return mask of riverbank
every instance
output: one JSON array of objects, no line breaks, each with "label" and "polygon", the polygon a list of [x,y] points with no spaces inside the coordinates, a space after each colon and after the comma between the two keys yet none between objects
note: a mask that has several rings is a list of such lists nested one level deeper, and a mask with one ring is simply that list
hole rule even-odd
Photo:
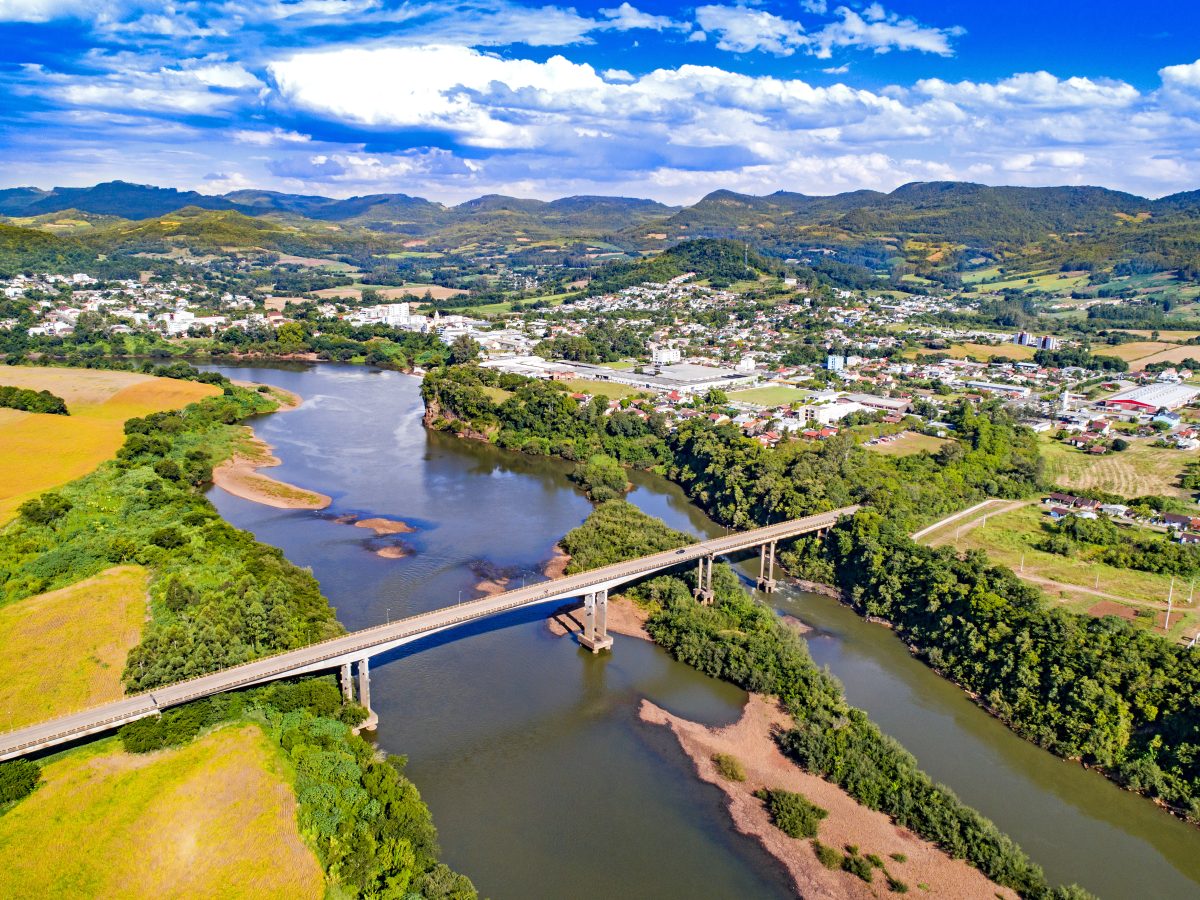
[{"label": "riverbank", "polygon": [[243,499],[280,509],[298,509],[317,510],[327,508],[333,500],[327,495],[301,488],[262,474],[257,470],[281,465],[281,460],[273,454],[273,448],[246,429],[246,438],[234,455],[214,468],[212,475],[213,483],[227,492]]},{"label": "riverbank", "polygon": [[[862,855],[877,854],[891,877],[928,893],[958,898],[1017,898],[1015,891],[997,885],[961,859],[955,859],[908,830],[894,824],[888,816],[862,806],[836,785],[803,771],[780,752],[774,736],[793,724],[775,700],[752,693],[738,722],[723,728],[713,728],[675,716],[644,698],[638,711],[641,721],[670,729],[700,780],[718,787],[726,795],[726,808],[736,830],[757,840],[786,870],[798,894],[806,898],[873,898],[888,886],[881,875],[870,884],[841,869],[828,869],[818,860],[810,841],[790,838],[772,823],[764,804],[753,793],[760,788],[783,789],[798,793],[829,812],[818,828],[821,844],[838,849],[855,844]],[[745,781],[732,781],[722,776],[713,761],[715,754],[730,754],[743,765]]]}]

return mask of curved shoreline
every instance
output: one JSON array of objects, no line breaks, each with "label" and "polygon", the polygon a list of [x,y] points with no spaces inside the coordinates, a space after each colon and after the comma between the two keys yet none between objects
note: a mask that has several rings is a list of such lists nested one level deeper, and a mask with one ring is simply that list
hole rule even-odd
[{"label": "curved shoreline", "polygon": [[[242,499],[279,509],[294,509],[317,510],[331,506],[332,498],[322,493],[301,488],[260,473],[259,469],[278,466],[282,461],[271,452],[275,449],[253,433],[249,426],[244,426],[247,438],[245,445],[235,451],[231,457],[214,467],[212,474],[213,484]],[[265,384],[279,405],[275,412],[286,412],[298,408],[303,401],[301,397],[293,392]],[[252,382],[240,382],[242,386],[257,390],[260,384]]]},{"label": "curved shoreline", "polygon": [[[726,795],[726,807],[735,830],[754,839],[785,868],[798,896],[835,900],[842,898],[875,898],[887,894],[887,885],[882,874],[874,874],[871,885],[841,869],[827,869],[819,862],[809,841],[788,837],[773,824],[762,802],[753,795],[758,788],[782,788],[800,793],[830,813],[820,825],[819,838],[823,844],[838,849],[850,843],[883,859],[888,873],[906,883],[911,891],[927,884],[940,897],[1016,899],[1014,891],[998,886],[964,860],[952,858],[934,844],[895,824],[886,814],[864,807],[839,787],[799,768],[779,750],[773,734],[792,725],[790,719],[773,699],[751,693],[739,721],[723,728],[712,728],[674,715],[644,698],[638,711],[641,722],[669,728],[692,765],[697,778],[717,787]],[[739,783],[720,776],[711,758],[719,752],[735,756],[745,767],[746,780]],[[906,857],[902,862],[891,857],[893,853]]]}]

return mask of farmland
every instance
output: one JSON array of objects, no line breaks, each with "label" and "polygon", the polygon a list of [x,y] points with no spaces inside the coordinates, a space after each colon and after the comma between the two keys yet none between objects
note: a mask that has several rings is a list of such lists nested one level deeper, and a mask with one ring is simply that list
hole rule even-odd
[{"label": "farmland", "polygon": [[1178,481],[1185,464],[1199,459],[1197,453],[1154,447],[1140,441],[1132,442],[1128,450],[1096,457],[1049,439],[1042,439],[1041,454],[1045,460],[1047,480],[1065,488],[1104,490],[1128,498],[1156,494],[1191,499],[1191,493],[1179,486]]},{"label": "farmland", "polygon": [[65,588],[21,600],[0,608],[0,723],[5,727],[20,727],[89,706],[118,699],[123,693],[121,677],[129,650],[138,643],[147,613],[146,570],[138,566],[119,566]]},{"label": "farmland", "polygon": [[43,767],[45,784],[0,819],[0,894],[10,897],[181,897],[188,896],[321,898],[325,891],[320,864],[298,832],[295,800],[285,759],[256,725],[222,728],[180,749],[137,755],[124,752],[116,741],[104,741],[58,757]]},{"label": "farmland", "polygon": [[6,367],[0,370],[0,384],[50,391],[66,400],[71,416],[60,416],[0,410],[0,523],[10,520],[23,500],[88,473],[105,460],[111,458],[124,440],[123,425],[127,419],[160,410],[175,409],[220,392],[216,386],[194,382],[152,377],[128,372],[58,368]]}]

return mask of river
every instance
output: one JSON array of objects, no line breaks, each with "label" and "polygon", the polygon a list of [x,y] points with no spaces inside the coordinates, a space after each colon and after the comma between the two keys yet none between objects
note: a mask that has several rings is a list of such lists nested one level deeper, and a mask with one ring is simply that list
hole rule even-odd
[{"label": "river", "polygon": [[[470,876],[484,896],[766,897],[791,895],[779,868],[751,840],[732,832],[717,790],[696,780],[668,732],[640,723],[636,709],[642,697],[693,720],[720,725],[737,719],[745,693],[681,665],[647,642],[618,636],[614,653],[595,656],[548,632],[537,608],[439,636],[372,662],[372,695],[382,748],[409,756],[409,772],[433,811],[447,863]],[[474,597],[484,574],[536,579],[559,537],[586,517],[591,506],[565,477],[570,468],[557,460],[534,458],[424,430],[418,378],[357,366],[218,368],[232,377],[275,383],[306,398],[301,409],[256,420],[252,426],[284,462],[270,474],[334,497],[329,511],[275,511],[213,489],[209,496],[224,516],[313,570],[346,627],[354,629]],[[1183,897],[1200,893],[1200,832],[1078,766],[1065,763],[1018,738],[914,659],[888,630],[866,622],[832,599],[784,588],[770,602],[817,628],[808,640],[814,657],[843,681],[848,697],[917,756],[923,768],[1009,832],[1056,882],[1077,882],[1106,898]],[[705,536],[722,532],[674,486],[652,475],[635,473],[631,502],[675,527]],[[372,552],[388,539],[333,520],[343,514],[391,516],[417,527],[401,539],[412,555],[388,560]]]}]

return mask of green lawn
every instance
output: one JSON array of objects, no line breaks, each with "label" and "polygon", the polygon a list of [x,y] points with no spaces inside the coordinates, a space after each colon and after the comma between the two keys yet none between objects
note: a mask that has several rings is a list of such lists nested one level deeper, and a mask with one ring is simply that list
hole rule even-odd
[{"label": "green lawn", "polygon": [[769,386],[732,392],[728,395],[731,401],[746,403],[765,408],[772,408],[806,402],[809,396],[809,392],[801,389],[780,385]]},{"label": "green lawn", "polygon": [[614,399],[618,399],[635,396],[642,392],[630,386],[614,383],[580,379],[569,379],[561,382],[573,392],[584,393]]},{"label": "green lawn", "polygon": [[502,403],[514,393],[497,387],[485,386],[480,389],[495,403]]}]

